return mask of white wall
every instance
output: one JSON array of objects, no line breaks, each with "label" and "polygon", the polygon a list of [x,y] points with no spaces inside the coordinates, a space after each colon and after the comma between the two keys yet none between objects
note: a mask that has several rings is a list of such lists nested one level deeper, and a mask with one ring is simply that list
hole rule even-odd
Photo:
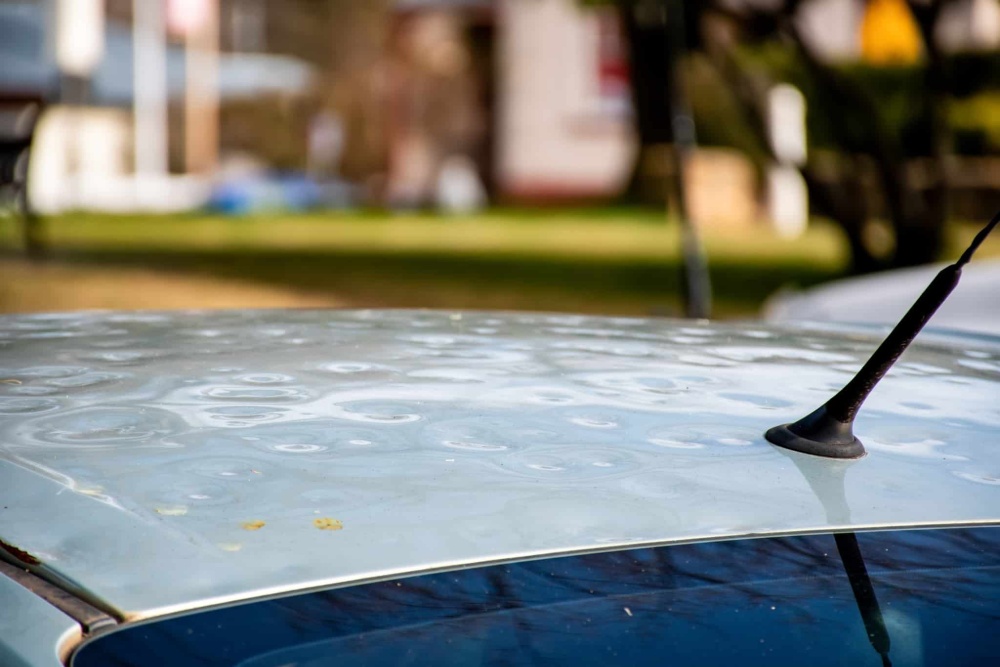
[{"label": "white wall", "polygon": [[864,13],[864,2],[860,0],[812,0],[801,4],[796,16],[797,25],[807,43],[812,46],[820,57],[830,61],[851,60],[856,59],[860,53],[860,26]]},{"label": "white wall", "polygon": [[597,23],[592,10],[581,9],[574,0],[500,0],[498,22],[498,104],[497,113],[498,181],[501,191],[512,196],[614,194],[628,174],[635,148],[629,115],[621,109],[610,109],[599,93]]}]

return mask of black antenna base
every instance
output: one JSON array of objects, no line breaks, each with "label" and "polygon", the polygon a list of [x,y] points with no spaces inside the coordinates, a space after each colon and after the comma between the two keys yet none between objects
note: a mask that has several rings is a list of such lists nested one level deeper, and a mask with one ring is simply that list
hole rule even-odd
[{"label": "black antenna base", "polygon": [[796,422],[773,427],[766,432],[765,437],[771,443],[790,450],[829,458],[852,459],[863,457],[866,453],[864,446],[854,435],[852,430],[853,422],[842,422],[831,415],[825,404],[818,409]]}]

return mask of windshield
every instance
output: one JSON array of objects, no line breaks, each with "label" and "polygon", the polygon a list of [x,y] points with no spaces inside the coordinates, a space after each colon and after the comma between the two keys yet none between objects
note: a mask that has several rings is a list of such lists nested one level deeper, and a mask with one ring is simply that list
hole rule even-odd
[{"label": "windshield", "polygon": [[[833,534],[716,542],[581,555],[439,573],[238,605],[125,628],[87,643],[75,656],[72,666],[181,664],[256,667],[343,665],[512,665],[545,664],[604,665],[808,664],[812,665],[883,664],[869,637]],[[980,664],[1000,654],[1000,529],[979,528],[862,533],[857,536],[891,643],[889,654],[894,665]]]}]

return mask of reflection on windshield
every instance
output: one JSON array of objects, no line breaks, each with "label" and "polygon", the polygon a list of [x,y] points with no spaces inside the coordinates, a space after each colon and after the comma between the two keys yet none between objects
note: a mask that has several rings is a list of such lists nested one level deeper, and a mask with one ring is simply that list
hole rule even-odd
[{"label": "reflection on windshield", "polygon": [[[82,647],[73,666],[189,664],[259,667],[375,664],[507,665],[564,663],[577,665],[836,664],[880,665],[880,637],[872,637],[872,624],[853,588],[832,535],[716,542],[565,557],[434,574],[241,605],[122,629]],[[979,528],[862,533],[857,538],[888,634],[892,639],[893,665],[980,664],[1000,654],[1000,529]]]},{"label": "reflection on windshield", "polygon": [[891,642],[879,604],[860,549],[856,535],[852,533],[835,534],[835,541],[851,587],[870,643],[879,656],[884,667],[891,667],[889,653]]}]

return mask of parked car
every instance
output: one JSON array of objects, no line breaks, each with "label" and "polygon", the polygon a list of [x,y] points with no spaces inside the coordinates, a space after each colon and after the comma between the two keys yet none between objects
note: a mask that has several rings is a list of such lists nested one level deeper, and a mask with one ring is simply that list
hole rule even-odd
[{"label": "parked car", "polygon": [[869,454],[857,460],[826,459],[774,447],[763,432],[814,408],[852,376],[880,339],[870,328],[823,325],[706,324],[666,320],[478,312],[290,311],[88,313],[0,317],[0,663],[12,666],[434,664],[989,664],[1000,650],[1000,337],[932,332],[922,335],[874,392],[854,425]]},{"label": "parked car", "polygon": [[[891,325],[896,322],[941,268],[942,264],[888,271],[872,275],[841,279],[800,292],[780,293],[768,301],[763,314],[765,320],[779,322],[808,320]],[[1000,335],[1000,260],[980,260],[964,269],[962,287],[945,302],[929,326]]]}]

